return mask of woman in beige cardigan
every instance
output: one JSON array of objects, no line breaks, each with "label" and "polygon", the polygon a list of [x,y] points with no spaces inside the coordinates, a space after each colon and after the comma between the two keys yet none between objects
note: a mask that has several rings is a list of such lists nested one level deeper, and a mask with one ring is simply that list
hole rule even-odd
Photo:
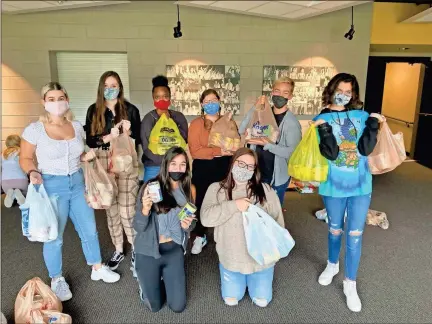
[{"label": "woman in beige cardigan", "polygon": [[272,285],[274,269],[274,265],[260,266],[248,253],[244,231],[242,212],[246,211],[250,204],[256,204],[276,220],[284,228],[284,220],[280,204],[275,191],[268,185],[260,182],[260,173],[257,167],[257,156],[255,152],[247,148],[242,148],[237,151],[232,159],[227,178],[219,183],[213,183],[209,188],[205,196],[201,209],[201,220],[203,225],[207,227],[215,227],[214,236],[216,243],[216,249],[219,257],[222,297],[225,303],[230,306],[235,306],[243,297],[247,288],[251,298],[257,306],[266,307],[272,298]]}]

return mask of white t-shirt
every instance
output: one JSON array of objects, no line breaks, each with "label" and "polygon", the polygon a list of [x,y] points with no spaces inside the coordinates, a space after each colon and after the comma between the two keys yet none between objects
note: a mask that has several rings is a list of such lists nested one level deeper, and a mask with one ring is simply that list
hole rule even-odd
[{"label": "white t-shirt", "polygon": [[42,122],[38,121],[27,126],[22,134],[22,138],[36,146],[36,155],[39,169],[43,174],[68,176],[79,170],[80,166],[80,157],[84,151],[84,130],[80,122],[76,121],[71,122],[75,132],[75,137],[69,140],[55,140],[49,137]]}]

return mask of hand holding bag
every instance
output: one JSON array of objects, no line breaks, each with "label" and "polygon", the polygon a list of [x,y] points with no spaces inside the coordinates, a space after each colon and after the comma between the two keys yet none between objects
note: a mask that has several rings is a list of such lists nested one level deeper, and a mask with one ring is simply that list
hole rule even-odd
[{"label": "hand holding bag", "polygon": [[137,154],[132,140],[127,133],[123,133],[120,135],[111,142],[110,149],[110,153],[109,170],[116,174],[128,174],[132,173],[134,169],[134,165],[137,161]]},{"label": "hand holding bag", "polygon": [[242,213],[243,217],[243,222],[247,247],[248,253],[256,262],[262,266],[270,265],[275,263],[280,259],[287,256],[294,246],[295,242],[287,229],[280,226],[273,218],[260,208],[254,205],[250,205],[247,211]]},{"label": "hand holding bag", "polygon": [[373,174],[381,174],[392,171],[401,164],[406,158],[406,152],[402,133],[400,132],[393,134],[385,119],[381,125],[377,138],[377,143],[372,153],[368,157],[368,161],[370,172]]},{"label": "hand holding bag", "polygon": [[260,107],[257,106],[246,130],[246,141],[251,139],[258,138],[263,138],[267,137],[272,143],[276,143],[278,139],[279,135],[279,128],[269,103],[266,98],[265,104]]},{"label": "hand holding bag", "polygon": [[164,155],[171,147],[176,146],[186,149],[186,143],[181,135],[176,123],[172,118],[168,118],[166,114],[162,114],[150,133],[148,149],[154,154],[159,155]]}]

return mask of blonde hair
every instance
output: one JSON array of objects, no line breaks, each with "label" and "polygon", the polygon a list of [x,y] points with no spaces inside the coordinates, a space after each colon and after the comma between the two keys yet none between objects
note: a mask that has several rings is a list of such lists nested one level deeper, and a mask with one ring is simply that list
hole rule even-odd
[{"label": "blonde hair", "polygon": [[277,84],[283,83],[287,84],[291,86],[291,91],[293,92],[295,85],[295,83],[291,78],[287,77],[282,77],[276,80],[275,80],[272,86],[273,89]]},{"label": "blonde hair", "polygon": [[17,152],[19,156],[19,154],[21,141],[21,137],[19,135],[13,134],[14,135],[9,135],[6,139],[5,143],[7,148],[5,149],[3,153],[3,157],[6,159],[8,159],[10,155]]},{"label": "blonde hair", "polygon": [[[60,83],[56,82],[49,82],[42,87],[41,92],[41,97],[44,101],[46,96],[49,91],[58,90],[63,92],[67,100],[69,98],[68,94],[66,90]],[[39,117],[39,121],[43,122],[44,123],[50,123],[51,121],[50,113],[46,112],[44,114]],[[69,109],[64,116],[64,117],[67,121],[71,122],[74,120],[74,116],[71,110]]]}]

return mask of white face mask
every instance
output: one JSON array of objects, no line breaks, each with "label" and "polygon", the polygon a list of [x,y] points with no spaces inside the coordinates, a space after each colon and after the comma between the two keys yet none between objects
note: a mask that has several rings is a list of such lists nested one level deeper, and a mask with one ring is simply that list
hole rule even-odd
[{"label": "white face mask", "polygon": [[50,102],[45,102],[45,110],[51,114],[51,115],[61,117],[59,116],[63,116],[69,109],[69,105],[67,101],[48,101]]}]

